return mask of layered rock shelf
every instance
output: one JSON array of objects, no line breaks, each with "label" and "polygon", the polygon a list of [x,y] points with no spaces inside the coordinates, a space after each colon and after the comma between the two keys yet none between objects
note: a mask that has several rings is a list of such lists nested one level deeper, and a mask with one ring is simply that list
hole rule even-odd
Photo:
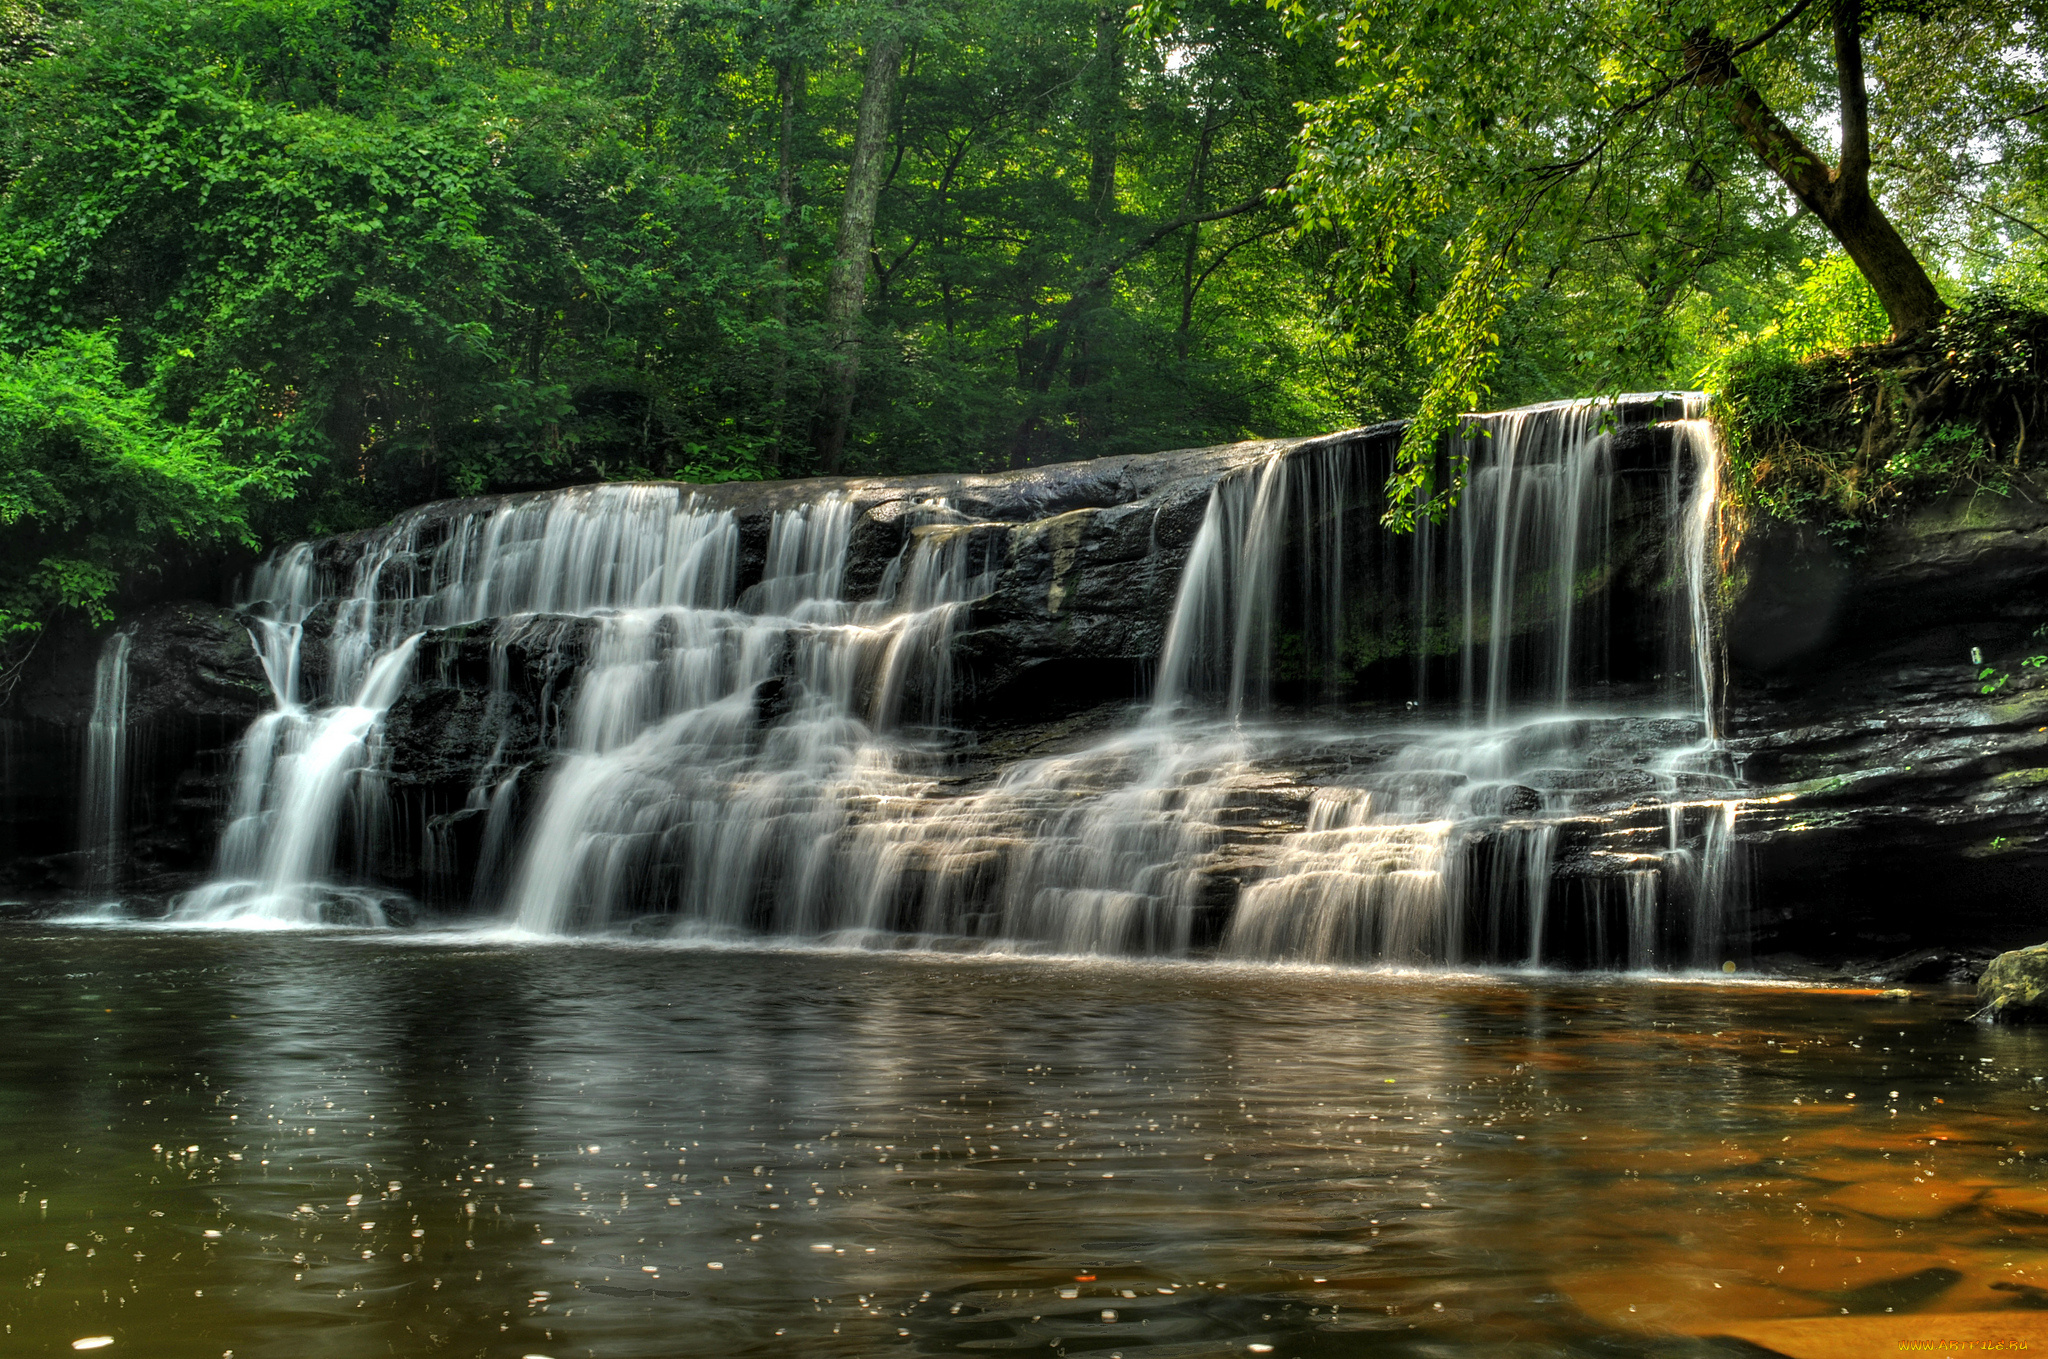
[{"label": "layered rock shelf", "polygon": [[[1398,540],[1378,529],[1376,495],[1400,427],[984,474],[686,487],[693,514],[730,517],[737,599],[777,578],[778,525],[828,502],[848,515],[836,594],[852,608],[895,597],[914,545],[952,534],[980,573],[945,626],[943,682],[911,671],[903,699],[939,717],[889,785],[848,802],[844,835],[889,841],[890,928],[996,929],[974,904],[934,905],[1015,875],[1059,825],[1131,775],[1100,752],[1147,719],[1176,620],[1195,617],[1185,592],[1225,482],[1284,528],[1284,548],[1232,539],[1230,552],[1321,563],[1326,579],[1275,582],[1258,662],[1261,710],[1292,725],[1208,770],[1176,822],[1192,837],[1181,947],[1246,947],[1247,902],[1304,900],[1326,841],[1351,872],[1430,872],[1489,882],[1494,908],[1378,944],[1431,957],[1585,965],[1712,965],[1722,955],[1767,967],[1844,967],[1916,980],[1967,979],[1993,951],[2048,935],[2040,894],[2048,770],[2048,669],[2026,662],[2048,645],[2048,515],[2030,486],[2005,499],[1960,496],[1880,531],[1854,555],[1784,526],[1756,526],[1720,548],[1728,572],[1715,602],[1723,693],[1699,716],[1657,711],[1657,696],[1684,690],[1685,643],[1671,634],[1685,461],[1673,452],[1673,407],[1627,403],[1597,431],[1599,546],[1566,545],[1561,568],[1518,557],[1492,621],[1472,603],[1472,538]],[[603,608],[483,615],[421,627],[405,680],[379,719],[374,777],[390,812],[373,834],[374,879],[408,910],[471,914],[505,881],[479,881],[497,803],[479,795],[485,777],[530,807],[564,754],[564,731],[611,635]],[[270,606],[177,600],[129,617],[125,893],[164,900],[206,875],[235,789],[237,741],[278,699],[250,630]],[[58,637],[13,702],[6,790],[16,834],[4,871],[20,893],[74,889],[85,872],[75,832],[79,752],[91,714],[99,639]],[[1444,842],[1376,832],[1345,790],[1416,789],[1414,724],[1448,704],[1488,705],[1488,675],[1541,676],[1557,716],[1511,703],[1519,773],[1458,783],[1456,831]],[[416,590],[487,524],[554,502],[548,495],[435,502],[384,529],[311,543],[300,685],[324,693],[334,632],[368,553],[391,591]],[[1206,643],[1220,660],[1183,667],[1192,698],[1241,703],[1227,672],[1249,625],[1240,617]],[[747,690],[755,729],[778,730],[808,693],[797,669],[782,668]],[[1711,949],[1671,921],[1708,890],[1742,898]],[[1329,486],[1272,482],[1299,502],[1282,511],[1251,502],[1262,468],[1328,466]],[[966,818],[953,838],[906,832],[891,797]],[[1071,778],[1020,796],[1015,771],[1074,760]],[[1724,882],[1700,879],[1702,855],[1730,855]],[[1465,552],[1463,613],[1444,599]],[[1260,948],[1309,948],[1289,925]],[[669,929],[658,901],[636,929]]]}]

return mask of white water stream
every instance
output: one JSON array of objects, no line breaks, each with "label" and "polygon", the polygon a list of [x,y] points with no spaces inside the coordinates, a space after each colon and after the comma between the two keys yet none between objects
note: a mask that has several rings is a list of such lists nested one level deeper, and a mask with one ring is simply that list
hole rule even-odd
[{"label": "white water stream", "polygon": [[127,849],[129,659],[133,639],[128,631],[116,631],[106,640],[95,668],[94,702],[88,726],[80,812],[81,841],[86,860],[86,887],[97,896],[117,890]]}]

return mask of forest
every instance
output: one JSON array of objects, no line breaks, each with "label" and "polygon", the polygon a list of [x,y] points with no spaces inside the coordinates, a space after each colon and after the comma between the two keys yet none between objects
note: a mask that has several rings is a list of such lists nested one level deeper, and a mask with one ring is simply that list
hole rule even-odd
[{"label": "forest", "polygon": [[[2031,371],[2048,215],[2038,0],[1734,0],[1649,6],[1626,0],[1433,5],[1031,0],[0,0],[0,623],[12,656],[54,618],[98,621],[164,570],[375,523],[422,499],[616,479],[732,479],[986,469],[1331,430],[1410,415],[1428,439],[1466,410],[1601,392],[1740,384],[1742,374],[1967,323],[1980,361]],[[1910,481],[1946,486],[2019,454],[2026,439],[1972,417],[1932,424],[1887,455],[1891,488],[1811,459],[1814,383],[1867,408],[1857,376],[1752,383],[1758,448],[1800,449],[1807,472],[1754,478],[1774,510],[1854,520]],[[1405,469],[1406,513],[1437,512],[1457,491],[1418,456]]]}]

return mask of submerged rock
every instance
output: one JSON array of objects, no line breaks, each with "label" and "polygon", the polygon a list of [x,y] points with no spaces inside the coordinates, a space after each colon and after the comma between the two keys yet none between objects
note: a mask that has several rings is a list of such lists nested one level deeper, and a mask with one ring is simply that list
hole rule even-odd
[{"label": "submerged rock", "polygon": [[1857,978],[1873,982],[1921,984],[1974,985],[1982,975],[1995,952],[1985,949],[1961,950],[1941,948],[1922,948],[1856,971]]},{"label": "submerged rock", "polygon": [[1983,1007],[1981,1012],[1987,1019],[2017,1022],[2048,1022],[2048,943],[2002,953],[1993,959],[1978,982],[1978,997]]}]

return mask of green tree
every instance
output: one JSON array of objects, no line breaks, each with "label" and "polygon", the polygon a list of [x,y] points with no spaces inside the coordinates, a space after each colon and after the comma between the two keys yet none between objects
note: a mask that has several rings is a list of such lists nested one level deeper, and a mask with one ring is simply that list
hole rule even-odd
[{"label": "green tree", "polygon": [[292,475],[276,464],[237,465],[225,456],[218,436],[204,427],[166,421],[152,392],[127,385],[110,336],[69,332],[23,355],[0,354],[0,575],[0,657],[67,612],[97,625],[112,618],[112,601],[124,578],[138,571],[159,571],[195,550],[227,544],[256,546],[249,515],[255,498],[286,494]]},{"label": "green tree", "polygon": [[106,346],[103,391],[131,393],[170,436],[199,438],[245,480],[236,505],[261,542],[360,526],[423,498],[626,477],[685,478],[980,467],[1329,428],[1397,401],[1365,346],[1334,343],[1324,326],[1333,238],[1294,238],[1278,188],[1292,169],[1299,101],[1334,92],[1331,43],[1286,39],[1278,15],[1222,0],[1195,0],[1171,35],[1135,40],[1098,0],[576,0],[477,7],[454,0],[8,0],[0,11],[0,355],[19,363],[90,334]]},{"label": "green tree", "polygon": [[[1328,33],[1340,48],[1348,87],[1310,109],[1295,186],[1304,223],[1344,239],[1339,265],[1351,308],[1407,314],[1412,349],[1430,373],[1393,487],[1396,524],[1447,508],[1463,483],[1460,467],[1440,478],[1435,437],[1491,394],[1508,332],[1547,311],[1562,315],[1564,349],[1606,354],[1609,380],[1657,374],[1675,309],[1727,270],[1770,273],[1801,254],[1820,255],[1815,225],[1856,261],[1898,333],[1911,333],[1938,318],[1944,306],[1919,253],[1882,202],[1865,54],[1873,38],[1885,71],[1911,51],[1927,65],[1957,28],[1978,23],[1958,6],[1916,5],[1911,13],[1845,0],[1772,9],[1738,0],[1646,7],[1629,0],[1505,8],[1464,3],[1419,7],[1369,0],[1335,9],[1289,4],[1296,29]],[[1833,163],[1815,148],[1828,122],[1838,129]],[[1947,146],[1960,150],[1971,130],[1954,128]],[[1787,231],[1785,197],[1802,211]],[[1417,255],[1437,255],[1434,281]],[[1950,90],[1971,83],[1961,72],[1943,82]],[[1421,296],[1403,286],[1423,273]]]},{"label": "green tree", "polygon": [[828,474],[839,471],[856,393],[860,366],[861,312],[866,296],[876,216],[887,167],[885,159],[894,112],[895,91],[908,40],[900,13],[879,14],[865,44],[866,66],[859,97],[856,129],[825,301],[825,326],[832,354],[828,405],[821,413],[820,465]]}]

